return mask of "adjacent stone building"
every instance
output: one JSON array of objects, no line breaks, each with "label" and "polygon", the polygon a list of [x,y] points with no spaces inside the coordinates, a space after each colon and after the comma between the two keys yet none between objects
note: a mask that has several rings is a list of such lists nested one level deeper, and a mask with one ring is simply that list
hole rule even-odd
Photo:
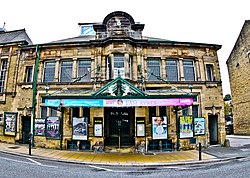
[{"label": "adjacent stone building", "polygon": [[[212,44],[171,41],[163,39],[143,36],[144,24],[136,23],[130,14],[118,10],[107,15],[101,23],[95,23],[91,24],[79,23],[81,27],[81,35],[76,37],[66,39],[43,44],[31,45],[24,45],[20,47],[19,63],[16,67],[16,93],[12,97],[12,101],[8,103],[9,108],[4,108],[2,112],[15,112],[6,115],[3,127],[5,135],[1,137],[1,141],[8,141],[25,143],[24,131],[31,129],[33,145],[40,147],[62,149],[94,150],[99,149],[107,151],[114,148],[130,148],[137,151],[154,150],[177,150],[194,148],[199,141],[205,146],[213,144],[223,144],[225,139],[225,124],[220,70],[217,52],[222,46]],[[11,126],[17,127],[14,133],[5,128]],[[11,123],[11,118],[16,116],[16,126]]]},{"label": "adjacent stone building", "polygon": [[250,97],[250,59],[250,21],[246,20],[241,30],[238,38],[235,44],[227,61],[227,65],[229,74],[231,91],[232,99],[233,110],[234,126],[234,133],[241,135],[250,135]]},{"label": "adjacent stone building", "polygon": [[[29,115],[29,119],[31,116],[31,114],[29,106],[32,100],[32,94],[30,97],[20,101],[19,98],[21,90],[20,90],[18,85],[19,81],[18,82],[18,77],[24,73],[19,73],[20,64],[21,52],[20,46],[25,45],[31,45],[32,42],[24,29],[12,31],[7,31],[2,27],[0,30],[0,72],[1,70],[0,79],[0,136],[0,140],[13,143],[17,140],[21,139],[22,135],[20,132],[20,125],[16,124],[21,122],[20,121]],[[24,131],[28,136],[30,129],[28,129],[27,133]],[[20,104],[24,106],[20,109]],[[24,95],[28,96],[28,92]],[[26,110],[28,112],[22,112]]]}]

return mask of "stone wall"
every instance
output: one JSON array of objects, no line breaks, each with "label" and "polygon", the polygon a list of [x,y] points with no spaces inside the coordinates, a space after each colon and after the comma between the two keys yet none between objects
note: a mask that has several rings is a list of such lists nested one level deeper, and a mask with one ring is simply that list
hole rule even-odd
[{"label": "stone wall", "polygon": [[229,58],[227,62],[228,69],[229,73],[230,83],[232,98],[233,111],[234,125],[234,133],[237,134],[250,135],[250,127],[249,129],[250,117],[249,113],[250,111],[250,77],[249,79],[250,73],[250,57],[247,55],[250,51],[250,21],[246,21],[237,40]]}]

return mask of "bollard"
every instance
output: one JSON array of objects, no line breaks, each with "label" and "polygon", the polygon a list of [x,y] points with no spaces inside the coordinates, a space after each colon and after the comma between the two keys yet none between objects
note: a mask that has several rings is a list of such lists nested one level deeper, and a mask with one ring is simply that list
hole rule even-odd
[{"label": "bollard", "polygon": [[29,155],[31,155],[31,145],[32,133],[30,133],[29,136]]},{"label": "bollard", "polygon": [[199,141],[199,161],[202,160],[201,153],[201,143]]}]

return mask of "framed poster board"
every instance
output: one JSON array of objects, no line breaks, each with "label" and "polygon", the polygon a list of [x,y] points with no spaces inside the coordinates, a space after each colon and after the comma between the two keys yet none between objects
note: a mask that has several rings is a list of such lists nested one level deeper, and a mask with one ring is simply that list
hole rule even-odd
[{"label": "framed poster board", "polygon": [[144,137],[145,135],[145,117],[137,117],[136,120],[136,136],[140,137]]},{"label": "framed poster board", "polygon": [[94,117],[94,136],[97,137],[102,137],[103,135],[103,118],[101,117]]},{"label": "framed poster board", "polygon": [[73,134],[72,132],[72,140],[87,140],[88,126],[88,117],[83,117],[79,118],[77,117],[73,117],[72,130]]},{"label": "framed poster board", "polygon": [[11,112],[5,112],[4,115],[4,135],[15,136],[16,136],[16,129],[17,125],[16,127],[17,121],[17,113]]},{"label": "framed poster board", "polygon": [[46,123],[45,125],[46,118],[35,118],[35,134],[34,132],[35,136],[45,136],[45,127]]},{"label": "framed poster board", "polygon": [[193,120],[192,116],[181,116],[179,117],[180,123],[180,138],[192,138],[194,136],[193,125]]},{"label": "framed poster board", "polygon": [[152,117],[152,129],[153,139],[167,139],[167,126],[166,121],[167,123],[167,117],[165,116],[158,116],[156,117]]},{"label": "framed poster board", "polygon": [[55,117],[49,116],[51,117],[47,117],[46,120],[46,138],[55,139],[60,139],[60,119],[59,117]]},{"label": "framed poster board", "polygon": [[206,131],[206,122],[205,118],[194,118],[194,134],[195,136],[200,135],[205,135]]}]

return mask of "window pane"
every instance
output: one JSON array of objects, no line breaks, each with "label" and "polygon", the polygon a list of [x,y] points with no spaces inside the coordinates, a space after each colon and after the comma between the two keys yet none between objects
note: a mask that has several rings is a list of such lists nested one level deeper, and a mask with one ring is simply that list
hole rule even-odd
[{"label": "window pane", "polygon": [[[87,60],[79,60],[78,67],[78,77],[82,77],[81,79],[80,81],[90,81],[91,79],[91,60],[89,59],[85,59]],[[85,76],[83,77],[81,76]]]},{"label": "window pane", "polygon": [[178,68],[177,61],[175,60],[166,60],[166,70],[167,80],[170,81],[178,81]]},{"label": "window pane", "polygon": [[[156,78],[158,77],[153,76],[155,75],[158,76],[160,76],[160,59],[158,58],[149,58],[147,61],[147,76],[149,81],[160,81]],[[154,75],[152,75],[151,76],[152,72]]]},{"label": "window pane", "polygon": [[189,107],[187,107],[183,109],[182,112],[183,116],[188,116],[189,114]]},{"label": "window pane", "polygon": [[73,65],[72,61],[62,61],[61,64],[61,72],[60,81],[63,82],[71,82],[72,78],[72,63]]},{"label": "window pane", "polygon": [[213,81],[213,66],[211,65],[206,65],[207,75],[207,80],[209,81]]},{"label": "window pane", "polygon": [[152,117],[155,117],[156,115],[156,107],[148,107],[149,111],[149,123],[152,123]]},{"label": "window pane", "polygon": [[2,60],[1,68],[0,77],[0,93],[3,93],[4,91],[5,79],[7,68],[7,60]]},{"label": "window pane", "polygon": [[44,82],[53,82],[55,74],[55,61],[49,61],[51,62],[47,62],[45,63],[44,76]]},{"label": "window pane", "polygon": [[50,116],[57,116],[57,108],[51,108]]},{"label": "window pane", "polygon": [[25,82],[32,82],[32,74],[33,68],[31,67],[27,67],[26,70],[26,78]]},{"label": "window pane", "polygon": [[194,71],[193,61],[183,61],[184,73],[184,74],[185,81],[193,81],[195,80],[195,76]]},{"label": "window pane", "polygon": [[125,74],[124,61],[124,54],[114,54],[114,78],[118,77],[118,70],[119,72],[121,77],[124,78],[125,78]]},{"label": "window pane", "polygon": [[199,116],[198,111],[198,105],[193,105],[192,108],[192,114],[193,118],[198,117]]},{"label": "window pane", "polygon": [[47,107],[43,106],[41,108],[41,118],[46,118],[47,116]]}]

